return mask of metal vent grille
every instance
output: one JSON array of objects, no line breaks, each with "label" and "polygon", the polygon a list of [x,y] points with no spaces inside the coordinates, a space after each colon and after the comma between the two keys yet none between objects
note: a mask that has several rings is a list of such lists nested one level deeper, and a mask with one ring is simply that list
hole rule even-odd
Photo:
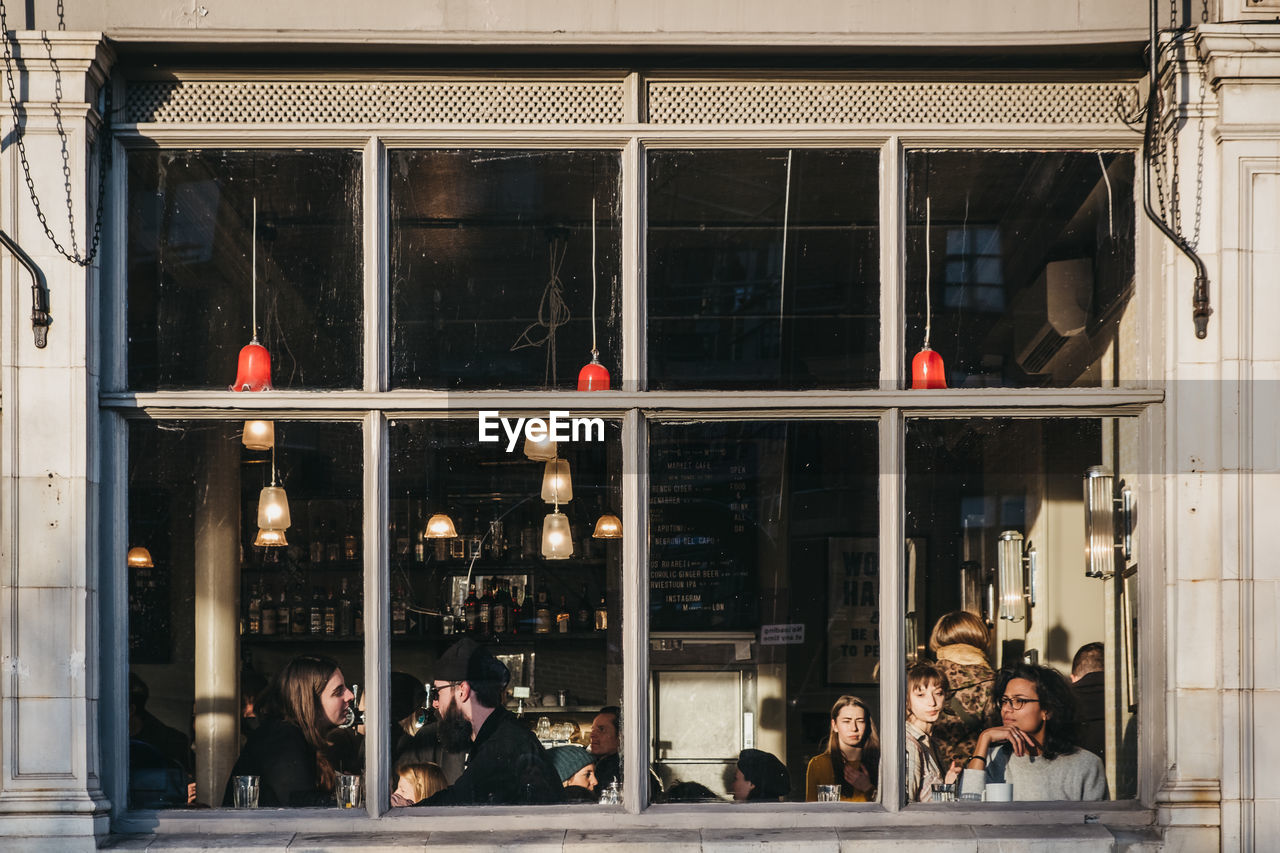
[{"label": "metal vent grille", "polygon": [[649,120],[656,124],[689,125],[794,125],[865,124],[881,125],[1057,124],[1114,126],[1121,124],[1119,104],[1136,104],[1136,88],[1130,83],[1018,83],[684,82],[649,82]]},{"label": "metal vent grille", "polygon": [[305,82],[283,81],[137,81],[127,86],[126,117],[129,123],[270,124],[437,124],[460,125],[608,125],[622,122],[624,88],[620,82]]}]

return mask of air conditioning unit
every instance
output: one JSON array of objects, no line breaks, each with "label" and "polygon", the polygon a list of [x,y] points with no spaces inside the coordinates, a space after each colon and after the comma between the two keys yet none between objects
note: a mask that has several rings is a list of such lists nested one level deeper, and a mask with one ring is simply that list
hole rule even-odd
[{"label": "air conditioning unit", "polygon": [[1073,338],[1083,335],[1087,326],[1093,291],[1092,260],[1086,258],[1050,262],[1041,272],[1032,285],[1018,295],[1013,303],[1014,351],[1017,364],[1028,374],[1052,373],[1054,359]]}]

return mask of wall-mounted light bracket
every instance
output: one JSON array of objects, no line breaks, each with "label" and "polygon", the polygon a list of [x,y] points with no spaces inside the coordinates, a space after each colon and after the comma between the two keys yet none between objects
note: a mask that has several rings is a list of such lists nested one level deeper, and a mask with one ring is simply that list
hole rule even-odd
[{"label": "wall-mounted light bracket", "polygon": [[1025,541],[1021,532],[1014,530],[1005,530],[1000,534],[997,548],[998,568],[997,572],[999,619],[1017,623],[1024,620],[1027,614],[1027,607],[1035,607],[1035,590],[1038,568],[1038,553],[1030,541]]},{"label": "wall-mounted light bracket", "polygon": [[18,244],[2,231],[0,231],[0,244],[7,248],[32,277],[32,312],[31,319],[36,348],[45,348],[47,344],[47,332],[52,320],[49,310],[48,290],[43,274],[32,260]]},{"label": "wall-mounted light bracket", "polygon": [[1086,535],[1085,550],[1086,577],[1109,579],[1116,574],[1117,553],[1123,564],[1132,558],[1135,500],[1132,489],[1120,481],[1118,493],[1115,478],[1105,466],[1091,466],[1084,474],[1084,502]]}]

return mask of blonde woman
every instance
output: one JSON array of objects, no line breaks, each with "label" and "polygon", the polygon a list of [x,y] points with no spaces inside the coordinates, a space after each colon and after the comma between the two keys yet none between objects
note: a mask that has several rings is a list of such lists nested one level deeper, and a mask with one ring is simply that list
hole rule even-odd
[{"label": "blonde woman", "polygon": [[810,760],[806,773],[806,801],[818,801],[818,786],[839,784],[841,789],[841,801],[865,802],[874,800],[877,783],[879,751],[880,747],[877,731],[868,706],[858,697],[845,695],[837,699],[831,710],[830,717],[831,721],[826,750]]},{"label": "blonde woman", "polygon": [[936,667],[950,686],[946,702],[931,734],[940,761],[944,767],[955,761],[966,762],[973,752],[978,736],[982,731],[998,722],[991,699],[995,673],[988,659],[989,633],[986,625],[980,617],[964,610],[947,613],[936,622],[930,637],[929,646],[936,657]]}]

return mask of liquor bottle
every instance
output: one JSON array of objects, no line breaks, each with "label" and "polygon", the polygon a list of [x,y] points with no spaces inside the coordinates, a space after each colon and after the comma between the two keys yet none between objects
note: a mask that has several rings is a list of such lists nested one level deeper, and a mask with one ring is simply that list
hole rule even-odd
[{"label": "liquor bottle", "polygon": [[313,589],[309,614],[309,631],[312,636],[324,635],[324,596],[323,587],[315,586]]},{"label": "liquor bottle", "polygon": [[260,587],[255,583],[252,587],[249,595],[247,621],[247,632],[252,635],[260,635],[262,631],[262,601]]},{"label": "liquor bottle", "polygon": [[354,633],[354,611],[350,593],[348,579],[344,577],[341,582],[337,606],[337,631],[339,636],[348,637]]},{"label": "liquor bottle", "polygon": [[341,536],[338,532],[336,523],[328,529],[325,542],[326,562],[333,563],[340,561],[342,554]]},{"label": "liquor bottle", "polygon": [[545,589],[539,589],[537,593],[537,604],[535,614],[534,634],[548,634],[552,632],[553,615],[547,601],[547,594]]},{"label": "liquor bottle", "polygon": [[465,631],[469,634],[474,634],[478,633],[479,627],[479,605],[476,594],[476,586],[473,582],[469,587],[468,595],[464,602],[464,611]]},{"label": "liquor bottle", "polygon": [[491,622],[493,598],[492,583],[489,586],[479,598],[478,613],[478,631],[483,636],[488,636],[491,631]]},{"label": "liquor bottle", "polygon": [[561,595],[559,608],[556,612],[555,617],[556,629],[557,633],[564,634],[569,633],[571,625],[571,615],[566,604],[565,596]]},{"label": "liquor bottle", "polygon": [[398,583],[392,588],[390,607],[391,633],[395,636],[404,636],[407,632],[407,619],[406,604],[402,586]]},{"label": "liquor bottle", "polygon": [[588,585],[584,583],[582,587],[582,593],[573,615],[573,627],[575,631],[585,632],[593,629],[593,610],[590,598],[588,594]]},{"label": "liquor bottle", "polygon": [[511,612],[509,617],[510,633],[515,634],[526,633],[525,626],[521,623],[524,617],[523,606],[523,588],[518,584],[512,584],[511,595]]},{"label": "liquor bottle", "polygon": [[498,636],[505,635],[511,632],[511,598],[507,588],[507,582],[499,579],[491,611],[491,627],[493,635]]},{"label": "liquor bottle", "polygon": [[277,607],[276,614],[277,625],[275,633],[279,636],[288,636],[291,632],[291,608],[287,598],[287,587],[282,586]]},{"label": "liquor bottle", "polygon": [[496,519],[489,522],[488,527],[487,541],[485,542],[488,558],[499,562],[505,555],[504,525],[501,520]]},{"label": "liquor bottle", "polygon": [[309,559],[312,564],[317,564],[323,562],[325,558],[325,548],[324,543],[325,523],[321,522],[312,532],[312,537],[309,544]]},{"label": "liquor bottle", "polygon": [[332,637],[337,635],[337,602],[332,587],[327,592],[323,610],[324,628],[325,635]]},{"label": "liquor bottle", "polygon": [[356,637],[363,637],[364,633],[363,607],[364,599],[362,586],[357,585],[355,591],[353,610],[353,614],[354,632]]},{"label": "liquor bottle", "polygon": [[274,636],[278,625],[276,605],[273,593],[270,587],[266,587],[262,600],[260,619],[262,636]]},{"label": "liquor bottle", "polygon": [[294,586],[291,607],[291,635],[304,635],[308,633],[309,627],[309,614],[303,586],[300,582]]},{"label": "liquor bottle", "polygon": [[480,557],[482,552],[483,537],[483,533],[481,529],[481,523],[478,513],[473,518],[472,531],[470,535],[467,539],[466,556],[469,559],[476,559]]},{"label": "liquor bottle", "polygon": [[348,533],[343,536],[343,559],[349,562],[355,562],[358,558],[359,553],[358,546],[358,537],[353,533]]},{"label": "liquor bottle", "polygon": [[427,541],[425,537],[425,530],[419,529],[415,538],[413,546],[413,557],[415,562],[420,564],[426,562],[427,545]]},{"label": "liquor bottle", "polygon": [[602,592],[599,602],[594,611],[594,629],[597,631],[606,631],[608,628],[608,611],[605,594]]}]

